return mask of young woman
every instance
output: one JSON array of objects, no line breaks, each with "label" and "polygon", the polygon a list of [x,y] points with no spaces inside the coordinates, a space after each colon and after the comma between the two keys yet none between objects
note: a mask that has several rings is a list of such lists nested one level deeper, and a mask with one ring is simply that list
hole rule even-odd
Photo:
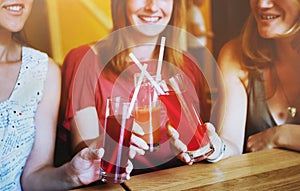
[{"label": "young woman", "polygon": [[59,68],[46,54],[26,46],[19,41],[20,37],[19,31],[21,31],[31,11],[33,0],[22,0],[16,1],[4,0],[0,0],[0,112],[0,155],[1,171],[0,178],[1,182],[0,186],[0,190],[67,190],[81,185],[88,184],[99,179],[100,160],[103,154],[103,149],[95,150],[85,149],[81,151],[68,163],[58,168],[53,168],[54,151],[57,119],[60,96],[60,86],[61,80]]},{"label": "young woman", "polygon": [[300,151],[300,145],[299,141],[300,133],[300,116],[299,112],[300,106],[300,99],[299,76],[300,66],[299,62],[300,58],[299,49],[300,23],[300,0],[283,1],[277,0],[250,0],[250,4],[252,12],[246,24],[244,31],[240,37],[227,43],[223,48],[220,54],[218,62],[224,75],[225,85],[225,93],[220,103],[226,103],[223,107],[223,114],[224,118],[223,122],[217,125],[220,129],[220,135],[227,143],[227,148],[226,155],[239,154],[243,152],[249,152],[278,147]]},{"label": "young woman", "polygon": [[[129,54],[131,52],[143,63],[148,63],[148,72],[155,74],[156,71],[160,40],[162,36],[166,36],[166,43],[164,55],[164,61],[161,73],[163,77],[167,77],[179,72],[185,75],[189,80],[191,86],[190,90],[195,102],[200,104],[202,120],[208,121],[210,114],[210,105],[206,102],[205,87],[205,81],[199,67],[194,63],[190,57],[182,52],[187,48],[180,42],[185,39],[185,34],[181,35],[182,30],[177,30],[185,27],[185,5],[183,0],[128,0],[124,1],[112,0],[111,5],[113,24],[113,29],[111,34],[106,38],[95,44],[82,46],[71,51],[66,57],[63,66],[63,88],[61,114],[62,127],[60,130],[60,139],[62,142],[57,145],[59,151],[63,146],[63,142],[71,143],[71,149],[74,154],[83,147],[89,146],[89,141],[94,139],[101,135],[102,128],[98,128],[97,121],[90,125],[90,121],[88,117],[94,116],[99,119],[99,123],[103,128],[105,111],[105,102],[108,97],[116,95],[121,96],[130,97],[133,91],[133,75],[140,71],[130,59]],[[163,113],[161,127],[161,142],[159,151],[151,153],[144,153],[148,148],[145,142],[136,136],[132,137],[132,157],[135,155],[134,162],[135,173],[150,171],[183,164],[176,160],[176,155],[170,149],[169,140],[165,125],[168,119],[165,113]],[[84,123],[75,123],[76,119],[83,119]],[[135,154],[146,154],[142,156]]]}]

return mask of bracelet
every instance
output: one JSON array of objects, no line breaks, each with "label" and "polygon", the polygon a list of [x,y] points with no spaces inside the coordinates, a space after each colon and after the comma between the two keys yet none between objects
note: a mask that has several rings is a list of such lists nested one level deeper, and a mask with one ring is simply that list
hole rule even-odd
[{"label": "bracelet", "polygon": [[107,180],[106,181],[107,175],[107,173],[101,168],[100,167],[100,172],[99,177],[102,182],[106,182]]},{"label": "bracelet", "polygon": [[226,148],[226,146],[222,140],[221,139],[222,144],[220,152],[218,157],[217,157],[213,159],[209,159],[206,161],[213,163],[217,162],[222,159],[222,158],[224,155]]}]

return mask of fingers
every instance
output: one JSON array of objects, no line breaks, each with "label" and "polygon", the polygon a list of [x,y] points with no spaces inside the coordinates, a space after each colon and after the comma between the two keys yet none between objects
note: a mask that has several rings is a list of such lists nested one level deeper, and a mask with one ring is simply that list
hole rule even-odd
[{"label": "fingers", "polygon": [[179,159],[183,162],[189,165],[192,165],[193,164],[193,160],[191,158],[186,152],[184,152],[180,153],[177,157]]},{"label": "fingers", "polygon": [[177,149],[175,150],[179,153],[188,151],[187,150],[187,146],[179,139],[179,134],[169,123],[166,125],[167,129],[167,133],[170,138],[171,138],[171,142],[173,146],[173,149]]},{"label": "fingers", "polygon": [[187,146],[179,139],[179,135],[178,131],[173,128],[168,122],[166,126],[167,130],[167,133],[170,138],[171,138],[170,143],[171,141],[171,150],[176,154],[178,159],[185,163],[192,166],[193,162],[190,156],[186,153],[187,151]]},{"label": "fingers", "polygon": [[136,154],[140,155],[144,155],[145,154],[145,150],[148,150],[149,148],[149,147],[145,141],[141,138],[136,135],[135,133],[138,132],[140,134],[144,134],[144,133],[141,127],[136,123],[135,124],[135,128],[134,132],[131,137],[131,142],[129,154],[129,156],[132,160],[136,155]]},{"label": "fingers", "polygon": [[91,151],[94,153],[95,159],[101,159],[103,157],[104,153],[104,149],[102,148],[98,148],[100,149],[95,149]]},{"label": "fingers", "polygon": [[168,136],[173,138],[174,139],[178,139],[179,137],[179,133],[168,123],[167,122],[166,129],[167,127],[167,132]]},{"label": "fingers", "polygon": [[255,152],[261,150],[267,149],[271,149],[273,148],[272,144],[269,143],[265,140],[257,140],[253,138],[255,137],[251,136],[248,139],[246,149],[249,152]]},{"label": "fingers", "polygon": [[133,126],[132,132],[138,135],[144,136],[143,135],[145,134],[141,126],[137,123],[135,122],[137,121],[134,121]]},{"label": "fingers", "polygon": [[133,169],[133,165],[131,161],[129,159],[128,162],[126,169],[126,173],[128,174],[128,180],[130,178],[129,175],[132,171]]},{"label": "fingers", "polygon": [[205,123],[206,127],[208,131],[208,134],[210,141],[213,145],[220,144],[221,141],[217,133],[216,133],[214,125],[210,123]]},{"label": "fingers", "polygon": [[208,131],[209,136],[216,134],[215,128],[213,124],[209,123],[205,123],[206,127]]},{"label": "fingers", "polygon": [[149,147],[145,141],[141,138],[134,134],[132,134],[131,139],[131,144],[132,144],[139,148],[144,150],[148,150],[149,148]]},{"label": "fingers", "polygon": [[119,177],[123,179],[125,178],[127,180],[131,179],[130,178],[130,173],[131,173],[133,169],[133,165],[131,161],[129,159],[127,165],[125,169],[125,173],[120,174]]},{"label": "fingers", "polygon": [[176,149],[178,153],[185,152],[187,152],[187,147],[181,140],[177,139],[176,138],[173,142],[173,145],[175,149]]},{"label": "fingers", "polygon": [[140,155],[144,155],[145,154],[145,150],[139,148],[133,145],[130,145],[129,152],[129,158],[133,159],[136,155],[136,154]]}]

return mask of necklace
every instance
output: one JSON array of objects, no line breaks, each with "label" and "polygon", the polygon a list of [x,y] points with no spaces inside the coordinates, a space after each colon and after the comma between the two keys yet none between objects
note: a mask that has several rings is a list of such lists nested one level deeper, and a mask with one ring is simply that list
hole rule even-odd
[{"label": "necklace", "polygon": [[274,68],[276,76],[278,83],[278,84],[280,87],[283,93],[285,99],[288,106],[287,108],[287,112],[290,116],[290,117],[294,118],[296,116],[297,112],[297,108],[294,106],[292,106],[292,103],[291,105],[287,95],[286,94],[284,87],[282,84],[281,79],[280,79],[277,71],[276,66]]},{"label": "necklace", "polygon": [[297,109],[298,108],[294,107],[289,106],[288,109],[288,111],[292,118],[293,117],[294,118],[296,114],[297,110]]},{"label": "necklace", "polygon": [[293,104],[290,104],[289,100],[286,94],[283,86],[280,80],[281,79],[278,79],[279,81],[280,86],[282,90],[283,94],[288,105],[287,110],[287,111],[292,118],[294,118],[296,116],[297,112],[297,108],[294,106],[291,105]]}]

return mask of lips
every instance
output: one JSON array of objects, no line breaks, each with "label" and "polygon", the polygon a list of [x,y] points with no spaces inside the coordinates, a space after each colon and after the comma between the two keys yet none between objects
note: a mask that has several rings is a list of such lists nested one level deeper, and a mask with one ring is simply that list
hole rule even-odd
[{"label": "lips", "polygon": [[9,11],[14,12],[20,12],[24,7],[24,5],[20,4],[14,4],[10,5],[7,5],[3,6],[3,8]]},{"label": "lips", "polygon": [[263,20],[272,20],[277,18],[281,16],[278,15],[260,15],[260,18]]},{"label": "lips", "polygon": [[153,23],[157,22],[162,18],[158,16],[139,16],[140,19],[146,22],[150,22]]}]

